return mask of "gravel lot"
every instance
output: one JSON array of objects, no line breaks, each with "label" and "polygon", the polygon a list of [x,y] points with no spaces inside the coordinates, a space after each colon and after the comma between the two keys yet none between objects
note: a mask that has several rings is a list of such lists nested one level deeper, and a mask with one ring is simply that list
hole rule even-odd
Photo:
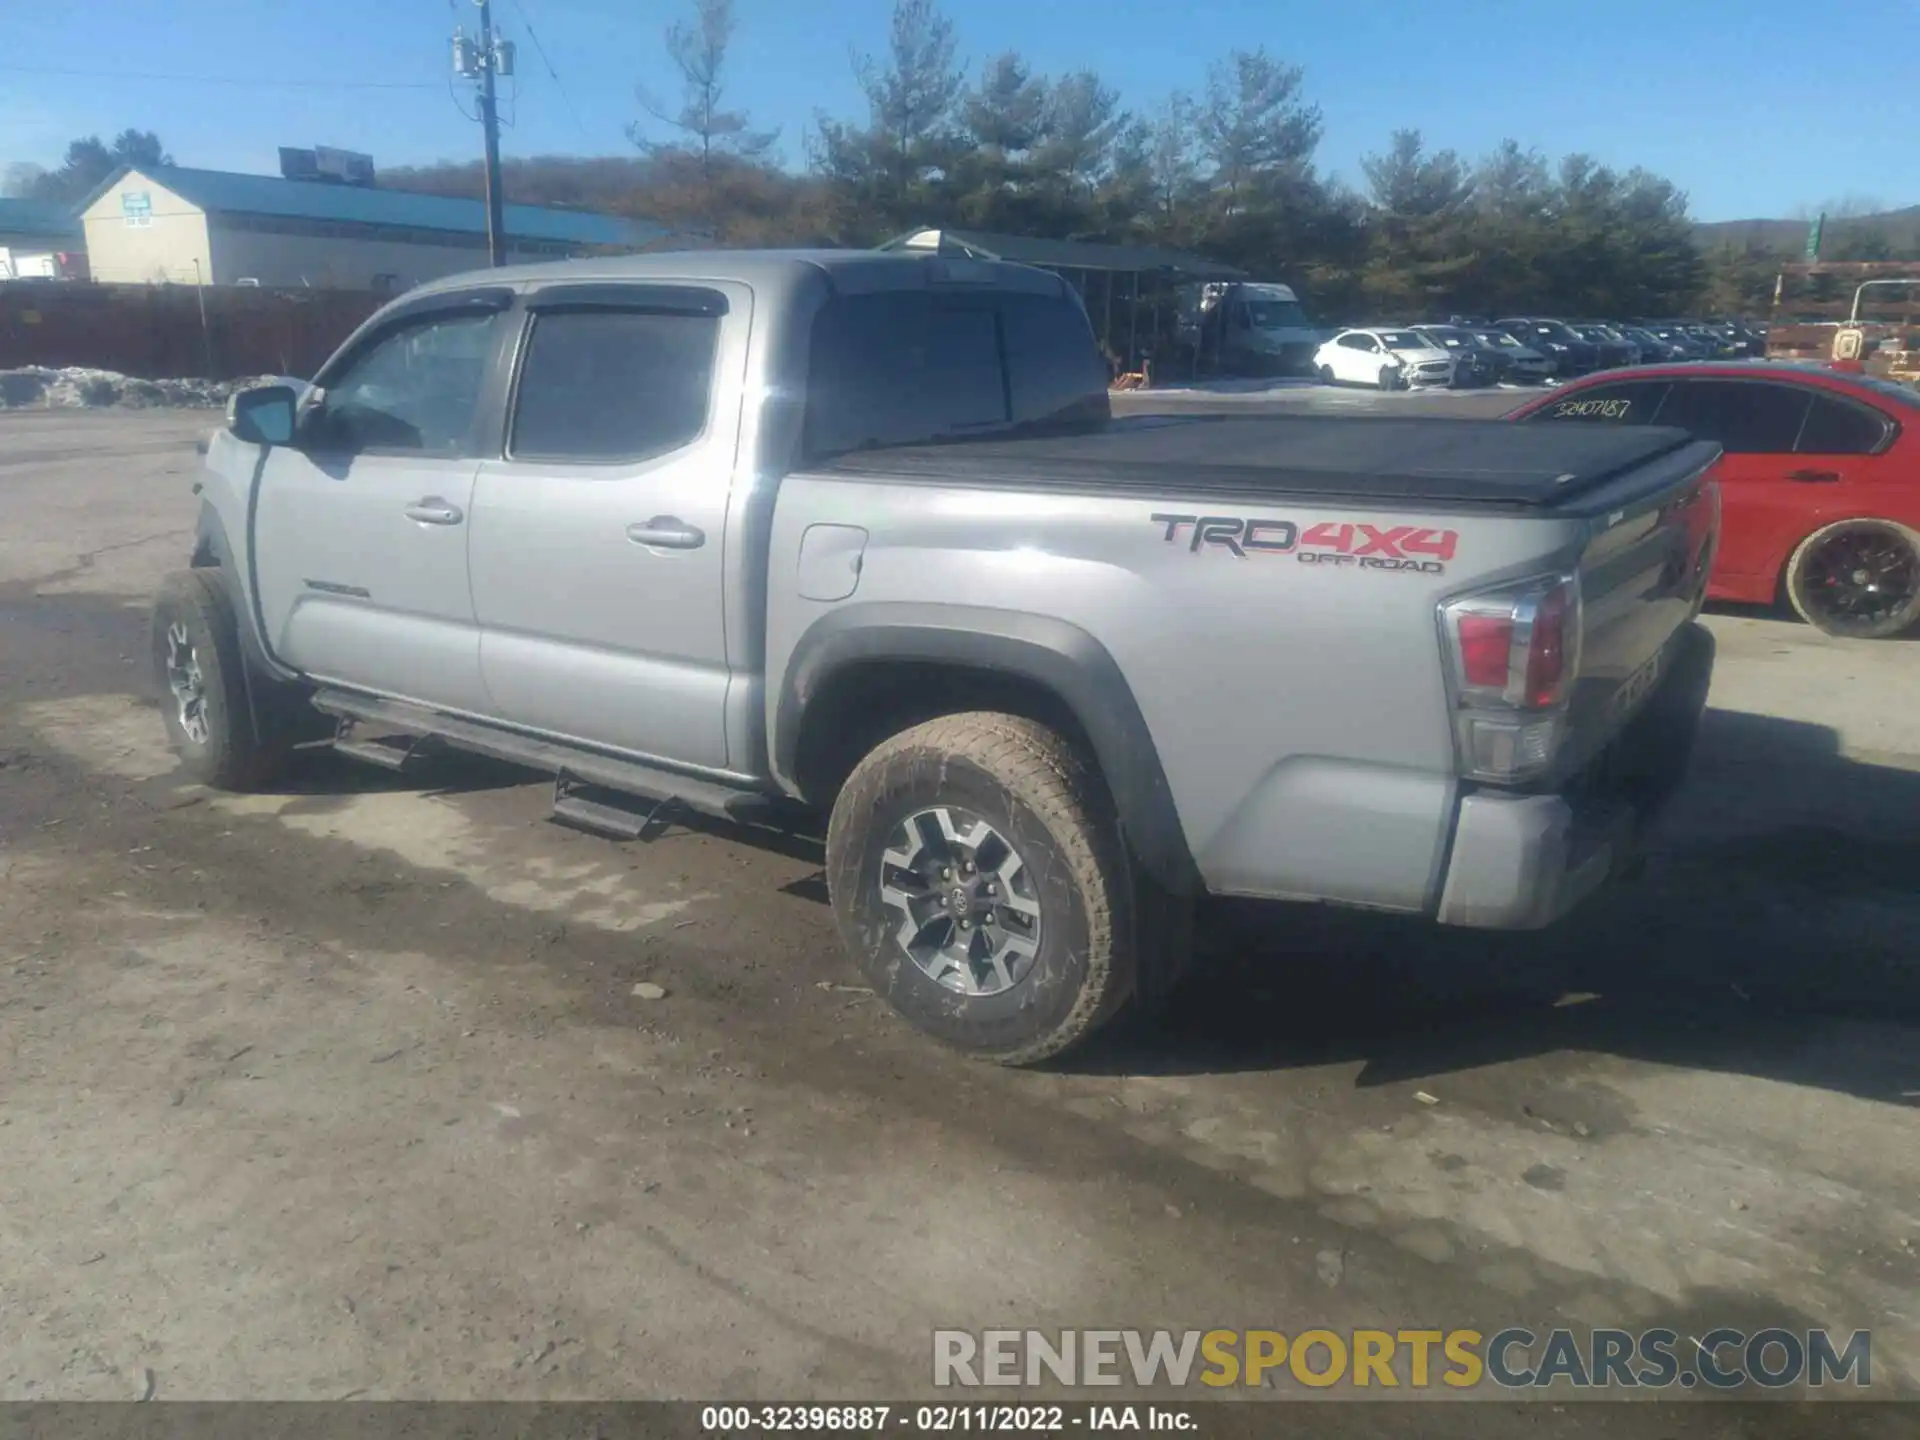
[{"label": "gravel lot", "polygon": [[[145,597],[189,551],[200,413],[0,415],[0,1398],[898,1397],[927,1391],[933,1326],[1606,1325],[1873,1327],[1876,1389],[1920,1390],[1920,642],[1840,643],[1763,614],[1713,616],[1722,654],[1705,749],[1648,877],[1546,936],[1477,938],[1303,910],[1221,911],[1208,919],[1211,965],[1161,1025],[1052,1073],[1004,1073],[955,1059],[908,1033],[860,990],[832,944],[815,849],[747,843],[716,825],[628,847],[545,824],[547,786],[492,764],[443,762],[423,785],[319,755],[277,794],[219,797],[175,781],[148,679]],[[1580,1434],[1652,1434],[1644,1407],[1599,1407]],[[1488,1405],[1458,1434],[1537,1434],[1532,1415]],[[1351,403],[1507,408],[1509,397],[1351,397]]]}]

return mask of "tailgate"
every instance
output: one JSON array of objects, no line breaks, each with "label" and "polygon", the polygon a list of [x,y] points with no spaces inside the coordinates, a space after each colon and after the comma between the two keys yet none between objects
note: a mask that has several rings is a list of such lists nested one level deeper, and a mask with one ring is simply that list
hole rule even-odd
[{"label": "tailgate", "polygon": [[1674,636],[1699,612],[1719,535],[1720,500],[1711,472],[1719,447],[1698,442],[1593,499],[1593,531],[1578,564],[1583,617],[1580,660],[1557,770],[1564,776],[1582,769],[1625,725],[1652,692],[1672,656]]}]

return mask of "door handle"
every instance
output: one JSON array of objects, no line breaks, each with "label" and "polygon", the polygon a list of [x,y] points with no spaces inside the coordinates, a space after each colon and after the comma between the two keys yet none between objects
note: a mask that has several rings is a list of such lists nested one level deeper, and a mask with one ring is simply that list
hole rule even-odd
[{"label": "door handle", "polygon": [[420,523],[444,526],[460,524],[464,517],[462,510],[437,496],[428,496],[405,507],[404,513],[408,518]]},{"label": "door handle", "polygon": [[629,525],[626,530],[627,537],[632,543],[652,547],[685,550],[695,549],[703,545],[706,538],[703,531],[672,516],[656,516],[646,522]]},{"label": "door handle", "polygon": [[1786,478],[1792,481],[1803,483],[1837,483],[1841,478],[1839,472],[1806,469],[1789,472]]}]

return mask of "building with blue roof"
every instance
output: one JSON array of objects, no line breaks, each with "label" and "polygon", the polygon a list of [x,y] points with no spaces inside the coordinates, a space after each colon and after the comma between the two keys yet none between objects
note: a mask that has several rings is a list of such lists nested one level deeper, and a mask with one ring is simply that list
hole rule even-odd
[{"label": "building with blue roof", "polygon": [[34,276],[52,276],[71,273],[71,267],[60,262],[62,257],[83,251],[82,228],[66,205],[41,201],[0,197],[0,280]]},{"label": "building with blue roof", "polygon": [[[264,287],[357,289],[393,293],[439,277],[487,265],[485,205],[479,201],[380,189],[369,186],[173,167],[122,168],[79,207],[92,278],[102,282],[255,285]],[[663,226],[588,212],[510,204],[503,207],[509,261],[529,261],[637,249],[666,235]]]}]

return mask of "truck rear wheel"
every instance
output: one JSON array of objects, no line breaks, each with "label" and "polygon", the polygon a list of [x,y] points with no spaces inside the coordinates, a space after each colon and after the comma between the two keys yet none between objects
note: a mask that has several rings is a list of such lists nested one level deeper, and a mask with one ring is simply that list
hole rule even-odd
[{"label": "truck rear wheel", "polygon": [[281,764],[291,744],[272,728],[264,740],[257,732],[248,699],[239,635],[228,594],[215,569],[195,569],[172,573],[163,582],[156,600],[152,626],[152,653],[169,740],[191,779],[221,790],[249,790],[266,783]]},{"label": "truck rear wheel", "polygon": [[1143,960],[1140,895],[1119,828],[1092,767],[1062,736],[1035,722],[1006,714],[975,712],[945,716],[896,734],[869,753],[853,771],[834,805],[826,841],[829,886],[840,937],[878,994],[914,1025],[956,1048],[1007,1065],[1034,1064],[1066,1052],[1113,1018],[1135,994]]}]

